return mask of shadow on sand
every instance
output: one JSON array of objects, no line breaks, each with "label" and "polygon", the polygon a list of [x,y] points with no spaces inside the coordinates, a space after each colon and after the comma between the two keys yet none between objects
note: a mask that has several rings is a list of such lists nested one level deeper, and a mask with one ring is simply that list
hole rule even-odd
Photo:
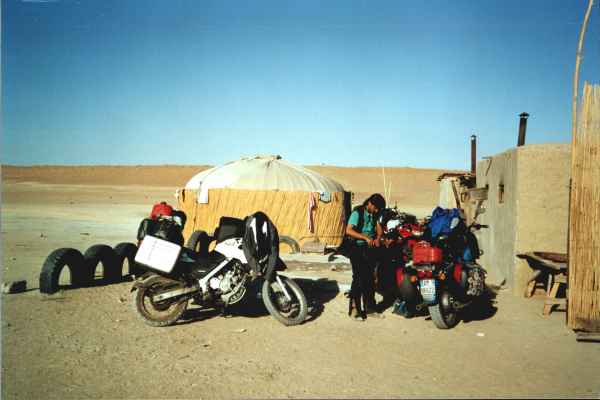
[{"label": "shadow on sand", "polygon": [[[497,313],[496,300],[497,294],[500,288],[492,285],[486,285],[486,289],[482,295],[477,298],[468,306],[460,312],[460,320],[464,323],[468,323],[474,321],[479,321],[492,318]],[[431,320],[427,307],[425,307],[420,310],[415,310],[413,314],[408,319],[419,317],[425,317],[426,320]],[[382,312],[394,306],[386,304]]]},{"label": "shadow on sand", "polygon": [[[229,306],[225,312],[216,309],[198,308],[191,308],[186,311],[183,316],[177,324],[185,324],[203,320],[219,316],[226,318],[234,318],[238,317],[253,318],[268,316],[269,314],[262,300],[261,292],[262,280],[257,280],[248,285],[246,294],[240,302]],[[325,279],[314,280],[308,279],[295,278],[294,280],[300,287],[304,293],[308,304],[308,314],[304,323],[310,323],[319,317],[323,312],[325,308],[325,304],[335,298],[339,292],[336,282]]]},{"label": "shadow on sand", "polygon": [[486,286],[486,289],[482,295],[475,299],[471,305],[465,308],[461,315],[462,322],[467,323],[474,321],[479,321],[492,318],[497,313],[497,307],[494,305],[497,303],[496,299],[499,288],[491,286]]}]

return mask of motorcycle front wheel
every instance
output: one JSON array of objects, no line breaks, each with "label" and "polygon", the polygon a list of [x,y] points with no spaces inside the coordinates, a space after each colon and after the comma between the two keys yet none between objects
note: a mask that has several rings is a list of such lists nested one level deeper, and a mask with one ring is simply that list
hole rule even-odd
[{"label": "motorcycle front wheel", "polygon": [[151,326],[158,327],[168,326],[173,324],[180,318],[187,308],[188,299],[176,298],[168,299],[161,301],[154,301],[153,297],[161,293],[183,287],[181,283],[168,279],[158,275],[153,275],[143,281],[143,286],[139,286],[133,295],[133,306],[138,316],[147,324]]},{"label": "motorcycle front wheel", "polygon": [[[280,276],[270,282],[265,280],[262,287],[262,298],[269,313],[276,319],[284,325],[289,326],[301,324],[306,318],[308,311],[307,301],[301,289],[296,282],[291,279],[284,276]],[[281,287],[280,282],[283,284],[284,288]]]},{"label": "motorcycle front wheel", "polygon": [[445,290],[441,292],[437,303],[428,307],[431,318],[437,328],[442,329],[450,329],[458,324],[459,320],[457,311],[452,308],[450,294]]}]

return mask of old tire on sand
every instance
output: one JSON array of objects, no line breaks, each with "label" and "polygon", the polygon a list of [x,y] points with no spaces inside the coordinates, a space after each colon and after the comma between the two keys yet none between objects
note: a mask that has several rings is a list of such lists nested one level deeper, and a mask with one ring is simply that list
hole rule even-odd
[{"label": "old tire on sand", "polygon": [[299,253],[300,251],[300,247],[297,241],[292,238],[288,236],[280,236],[279,239],[280,243],[287,244],[292,250],[292,254],[295,253]]},{"label": "old tire on sand", "polygon": [[43,265],[39,278],[39,289],[41,293],[50,294],[57,292],[59,289],[59,277],[62,270],[66,265],[69,270],[71,277],[71,285],[75,287],[84,286],[90,283],[91,278],[85,266],[84,256],[78,250],[71,248],[59,248],[51,253],[46,259]]},{"label": "old tire on sand", "polygon": [[96,268],[100,262],[103,266],[103,275],[102,280],[106,283],[120,282],[122,278],[121,268],[122,264],[119,264],[119,260],[115,251],[110,246],[101,244],[91,246],[84,254],[85,265],[89,272],[90,275],[94,280]]},{"label": "old tire on sand", "polygon": [[212,239],[205,231],[201,230],[197,230],[192,233],[186,242],[185,247],[194,251],[195,252],[199,253],[202,257],[206,257],[208,254],[209,245]]},{"label": "old tire on sand", "polygon": [[123,268],[125,260],[127,260],[128,266],[128,274],[136,277],[141,275],[147,270],[135,262],[135,257],[137,253],[138,248],[134,243],[124,242],[118,244],[113,248],[117,256],[118,264],[120,266],[121,274],[125,274],[124,268]]}]

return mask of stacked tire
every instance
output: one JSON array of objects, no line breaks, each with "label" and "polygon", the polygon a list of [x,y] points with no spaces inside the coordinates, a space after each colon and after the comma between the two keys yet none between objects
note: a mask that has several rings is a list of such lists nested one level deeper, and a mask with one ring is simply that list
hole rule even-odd
[{"label": "stacked tire", "polygon": [[51,294],[59,291],[59,276],[65,266],[69,269],[70,273],[72,286],[83,286],[87,284],[88,278],[85,267],[85,261],[83,255],[78,250],[71,248],[60,248],[51,253],[46,259],[42,267],[39,279],[39,289],[41,293]]},{"label": "stacked tire", "polygon": [[128,274],[133,276],[137,276],[141,275],[145,272],[145,268],[141,266],[135,262],[135,257],[138,249],[136,245],[132,243],[126,242],[117,244],[114,248],[114,250],[118,258],[118,265],[120,265],[122,275],[124,273],[123,268],[125,260],[127,260],[128,266]]},{"label": "stacked tire", "polygon": [[113,247],[103,244],[93,245],[83,254],[75,248],[61,248],[54,251],[45,259],[39,278],[39,289],[41,293],[52,294],[60,290],[59,277],[65,266],[69,269],[72,287],[85,287],[95,284],[95,275],[98,265],[102,262],[103,272],[100,284],[120,283],[123,278],[123,266],[126,259],[129,266],[129,275],[141,275],[145,270],[134,262],[137,251],[137,245],[124,242]]},{"label": "stacked tire", "polygon": [[190,249],[204,257],[208,257],[208,251],[210,242],[215,239],[203,230],[197,230],[192,233],[188,239],[185,245],[186,248]]},{"label": "stacked tire", "polygon": [[121,269],[121,265],[118,265],[118,258],[116,253],[111,246],[99,244],[90,247],[84,254],[86,272],[89,278],[90,284],[94,283],[97,267],[101,262],[103,266],[103,275],[101,281],[103,283],[114,283],[119,282],[122,278]]}]

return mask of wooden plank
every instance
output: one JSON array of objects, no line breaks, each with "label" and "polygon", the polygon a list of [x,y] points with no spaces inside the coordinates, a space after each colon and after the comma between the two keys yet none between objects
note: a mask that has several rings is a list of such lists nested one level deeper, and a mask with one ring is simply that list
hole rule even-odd
[{"label": "wooden plank", "polygon": [[557,298],[551,299],[553,298],[547,298],[544,304],[547,305],[565,305],[567,304],[566,300],[568,299],[564,298]]},{"label": "wooden plank", "polygon": [[560,263],[549,260],[541,257],[535,254],[537,252],[525,252],[527,253],[517,254],[518,258],[523,258],[531,260],[541,266],[547,268],[554,270],[567,270],[567,263]]},{"label": "wooden plank", "polygon": [[554,279],[556,281],[554,282],[563,283],[567,284],[567,278],[565,274],[557,274]]},{"label": "wooden plank", "polygon": [[318,241],[307,241],[302,244],[300,251],[303,253],[313,253],[324,254],[325,250],[325,244]]},{"label": "wooden plank", "polygon": [[576,340],[578,341],[587,342],[600,342],[600,332],[577,332]]},{"label": "wooden plank", "polygon": [[452,181],[451,184],[453,191],[454,196],[456,203],[456,207],[458,208],[462,208],[461,203],[456,186],[455,185],[456,181]]},{"label": "wooden plank", "polygon": [[484,187],[480,188],[478,188],[468,189],[467,192],[471,201],[487,200],[488,196],[488,188]]}]

